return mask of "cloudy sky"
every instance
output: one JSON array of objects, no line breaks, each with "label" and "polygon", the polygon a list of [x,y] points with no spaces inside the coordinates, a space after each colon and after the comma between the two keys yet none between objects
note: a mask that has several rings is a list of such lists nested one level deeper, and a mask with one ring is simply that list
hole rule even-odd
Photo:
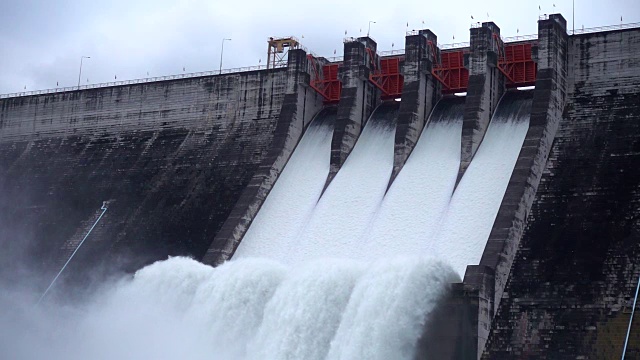
[{"label": "cloudy sky", "polygon": [[[378,50],[402,49],[405,31],[425,27],[435,32],[441,44],[468,41],[470,22],[491,20],[498,24],[504,37],[536,33],[538,14],[561,12],[572,25],[572,0],[484,0],[433,1],[417,0],[322,1],[264,0],[225,1],[215,0],[122,0],[100,1],[62,0],[1,0],[0,9],[0,93],[34,90],[77,85],[80,56],[91,56],[84,60],[82,84],[132,79],[181,73],[216,70],[220,64],[221,38],[233,38],[225,43],[224,68],[255,65],[266,60],[266,39],[270,36],[296,35],[314,53],[326,56],[341,55],[345,29],[348,36],[366,35],[369,20],[377,22],[371,26],[371,35],[378,43]],[[640,22],[640,0],[576,0],[575,25],[577,29],[620,24],[621,15],[624,23]]]}]

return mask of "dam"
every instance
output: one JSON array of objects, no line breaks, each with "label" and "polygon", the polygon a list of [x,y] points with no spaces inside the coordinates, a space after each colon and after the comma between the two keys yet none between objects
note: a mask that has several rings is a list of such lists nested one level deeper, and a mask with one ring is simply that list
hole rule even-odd
[{"label": "dam", "polygon": [[[106,295],[89,320],[71,321],[83,333],[100,334],[74,355],[92,359],[97,352],[109,358],[173,358],[186,355],[177,349],[190,349],[189,358],[244,359],[515,359],[527,358],[592,359],[640,357],[640,322],[633,313],[640,274],[639,198],[640,169],[640,23],[569,32],[562,14],[542,15],[535,35],[504,39],[493,21],[472,25],[469,44],[441,45],[434,31],[426,29],[406,33],[404,51],[379,52],[374,38],[345,38],[343,58],[329,59],[314,55],[292,37],[268,40],[273,56],[266,68],[208,73],[0,96],[0,230],[2,238],[0,285],[28,276],[37,299],[64,265],[64,273],[42,305],[45,310],[79,288]],[[74,330],[42,345],[61,355]],[[151,347],[139,334],[148,332],[160,340]],[[7,357],[24,355],[6,342]],[[101,285],[124,277],[108,292]],[[160,322],[153,313],[167,314]]]}]

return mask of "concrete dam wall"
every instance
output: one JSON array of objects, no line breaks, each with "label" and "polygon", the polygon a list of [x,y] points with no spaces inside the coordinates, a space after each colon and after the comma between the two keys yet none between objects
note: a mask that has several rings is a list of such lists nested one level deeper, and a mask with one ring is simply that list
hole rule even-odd
[{"label": "concrete dam wall", "polygon": [[[478,209],[491,217],[476,255],[462,265],[462,281],[452,285],[425,326],[416,356],[463,359],[544,358],[611,358],[621,354],[640,267],[638,224],[638,142],[640,138],[640,28],[568,35],[564,18],[558,13],[539,20],[536,40],[502,41],[499,26],[489,21],[471,29],[471,42],[463,49],[438,48],[436,34],[426,29],[409,34],[397,69],[388,74],[394,56],[380,56],[372,38],[347,39],[337,77],[328,73],[329,61],[308,55],[303,49],[290,50],[287,67],[265,70],[30,96],[0,98],[0,223],[2,276],[8,277],[26,264],[37,272],[55,272],[66,261],[100,215],[102,202],[108,209],[66,272],[80,279],[97,269],[133,271],[168,256],[186,255],[210,265],[219,265],[232,258],[314,116],[324,109],[333,115],[330,158],[323,192],[306,207],[321,204],[324,212],[315,229],[321,234],[327,226],[321,220],[351,218],[349,204],[340,204],[344,215],[337,218],[321,195],[332,194],[331,183],[350,184],[339,171],[353,164],[352,150],[360,145],[356,158],[364,158],[362,147],[374,149],[370,136],[360,140],[377,105],[396,100],[394,116],[375,118],[391,129],[378,137],[393,150],[379,175],[356,169],[364,181],[376,177],[376,204],[356,207],[362,228],[386,214],[391,220],[403,217],[412,220],[424,212],[420,210],[394,217],[412,197],[398,193],[397,184],[412,184],[402,172],[415,154],[429,160],[437,151],[417,147],[437,129],[445,136],[456,130],[456,144],[444,141],[455,164],[441,182],[443,205],[432,213],[445,214],[428,226],[439,227],[457,223],[454,204],[465,209],[464,191],[473,193],[469,183],[492,145],[496,146],[496,123],[517,117],[522,135],[503,185],[494,193],[496,208]],[[446,253],[450,243],[471,252],[463,240],[434,231],[423,240],[434,252]],[[638,321],[634,321],[627,356],[639,354]],[[323,83],[340,83],[338,97],[323,92]],[[345,185],[334,202],[357,189]],[[413,185],[418,191],[435,187],[433,183]],[[516,87],[535,84],[535,89],[520,93]],[[404,239],[390,239],[395,252]],[[423,250],[423,242],[417,237],[412,246]],[[375,249],[383,257],[392,246]],[[300,252],[294,241],[284,248]],[[388,238],[391,231],[382,229],[379,238]],[[527,106],[508,107],[524,99]],[[329,253],[350,240],[341,240]],[[524,58],[513,57],[522,49]]]},{"label": "concrete dam wall", "polygon": [[[568,101],[533,203],[522,238],[483,359],[540,358],[547,354],[555,354],[554,358],[589,359],[620,358],[628,326],[635,290],[640,272],[639,225],[637,221],[639,175],[638,164],[640,105],[640,63],[634,56],[640,52],[640,30],[571,36],[569,43]],[[626,358],[640,357],[639,322],[634,317]]]},{"label": "concrete dam wall", "polygon": [[[0,99],[0,137],[2,204],[1,219],[3,238],[16,238],[3,244],[16,247],[31,244],[26,258],[3,259],[17,267],[21,262],[35,259],[47,269],[58,269],[64,263],[93,222],[103,201],[108,201],[108,210],[74,263],[81,269],[83,260],[93,267],[98,262],[112,262],[131,270],[169,255],[188,255],[201,259],[240,197],[273,149],[283,149],[284,143],[280,139],[289,136],[296,140],[296,134],[287,134],[293,127],[301,133],[305,119],[303,99],[300,116],[296,117],[297,95],[291,100],[287,93],[297,91],[296,76],[293,67],[259,71],[37,96]],[[310,98],[306,115],[307,123],[316,110]],[[287,117],[280,114],[287,102],[294,106]]]}]

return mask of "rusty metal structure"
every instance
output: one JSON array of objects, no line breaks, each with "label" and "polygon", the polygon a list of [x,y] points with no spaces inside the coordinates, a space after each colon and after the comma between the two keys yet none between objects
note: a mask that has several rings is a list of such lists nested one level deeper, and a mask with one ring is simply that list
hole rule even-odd
[{"label": "rusty metal structure", "polygon": [[268,46],[267,69],[274,68],[283,67],[287,65],[287,55],[289,50],[303,48],[298,39],[292,36],[278,38],[270,37],[268,41]]}]

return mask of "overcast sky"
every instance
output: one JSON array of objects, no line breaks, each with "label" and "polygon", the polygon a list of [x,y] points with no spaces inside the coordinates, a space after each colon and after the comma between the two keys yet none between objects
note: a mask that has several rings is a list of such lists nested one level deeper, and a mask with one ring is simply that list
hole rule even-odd
[{"label": "overcast sky", "polygon": [[[348,36],[366,35],[369,20],[376,21],[371,27],[371,35],[378,43],[378,50],[403,49],[405,30],[428,28],[435,32],[441,44],[468,41],[471,21],[496,21],[504,37],[536,33],[539,13],[561,12],[572,26],[572,0],[484,0],[431,1],[421,0],[320,1],[266,0],[223,1],[217,0],[114,0],[108,1],[52,0],[2,0],[0,4],[0,93],[52,88],[77,85],[80,56],[91,56],[84,60],[82,83],[97,83],[140,78],[181,73],[214,70],[218,69],[222,38],[233,38],[225,46],[223,68],[257,65],[260,59],[265,63],[268,37],[294,35],[301,39],[304,45],[318,55],[333,56],[334,50],[341,56],[345,29]],[[576,0],[575,28],[620,24],[621,15],[624,23],[640,22],[640,0]]]}]

